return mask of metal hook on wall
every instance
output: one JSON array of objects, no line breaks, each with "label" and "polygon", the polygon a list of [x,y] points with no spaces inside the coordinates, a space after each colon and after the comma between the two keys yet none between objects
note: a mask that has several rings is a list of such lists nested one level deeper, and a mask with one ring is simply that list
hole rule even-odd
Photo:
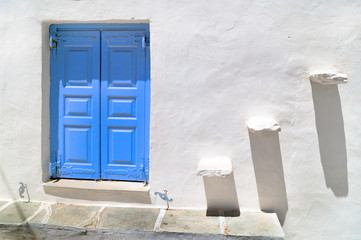
[{"label": "metal hook on wall", "polygon": [[24,195],[23,195],[26,189],[26,191],[28,199],[27,203],[31,202],[30,201],[30,196],[28,190],[27,185],[22,182],[20,182],[18,183],[22,185],[19,187],[19,194],[21,198],[24,198]]},{"label": "metal hook on wall", "polygon": [[159,196],[161,199],[166,201],[167,202],[167,206],[166,210],[170,209],[169,208],[169,202],[172,202],[173,200],[174,199],[169,199],[167,195],[168,190],[164,190],[164,194],[159,192],[155,192],[154,195],[159,195]]}]

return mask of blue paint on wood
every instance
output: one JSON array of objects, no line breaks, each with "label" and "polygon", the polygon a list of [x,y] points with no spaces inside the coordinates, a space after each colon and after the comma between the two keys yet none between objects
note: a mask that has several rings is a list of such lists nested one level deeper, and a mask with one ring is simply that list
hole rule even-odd
[{"label": "blue paint on wood", "polygon": [[[58,79],[56,76],[56,49],[51,48],[50,61],[50,73],[51,77],[50,86],[50,160],[49,173],[52,178],[57,178],[58,176],[57,166],[58,144],[58,95],[59,97]],[[53,28],[51,26],[49,35],[54,37],[55,33]]]},{"label": "blue paint on wood", "polygon": [[145,31],[102,31],[102,42],[101,96],[101,146],[102,150],[101,157],[101,173],[102,179],[145,181],[144,173],[145,139],[145,114],[146,102],[145,98],[146,90],[146,56],[145,51],[142,46],[142,40],[145,35]]},{"label": "blue paint on wood", "polygon": [[100,135],[99,122],[100,94],[100,32],[96,31],[85,31],[79,32],[65,31],[57,32],[57,51],[56,62],[57,70],[55,75],[58,81],[59,94],[58,103],[58,138],[59,164],[58,173],[59,177],[64,178],[100,179],[100,159],[99,155],[100,151],[99,142]]},{"label": "blue paint on wood", "polygon": [[59,24],[50,26],[50,34],[57,43],[57,47],[51,49],[51,97],[50,101],[51,125],[50,138],[51,142],[50,173],[51,177],[67,178],[148,181],[149,177],[149,135],[150,101],[150,70],[149,45],[149,24]]}]

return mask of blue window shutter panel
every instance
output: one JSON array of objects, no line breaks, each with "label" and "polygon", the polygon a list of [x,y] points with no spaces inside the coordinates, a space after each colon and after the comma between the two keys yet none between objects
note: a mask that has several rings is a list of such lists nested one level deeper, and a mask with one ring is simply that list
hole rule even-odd
[{"label": "blue window shutter panel", "polygon": [[[58,143],[58,99],[59,97],[58,80],[55,75],[56,75],[56,49],[51,47],[50,56],[50,76],[51,74],[50,83],[50,160],[49,173],[52,178],[58,178],[57,163]],[[56,31],[55,25],[51,25],[49,29],[49,34],[54,40]]]},{"label": "blue window shutter panel", "polygon": [[56,33],[57,39],[57,47],[55,55],[55,74],[58,85],[58,154],[57,158],[58,166],[58,177],[63,178],[100,179],[100,146],[99,142],[100,136],[99,120],[100,104],[100,31],[60,31]]},{"label": "blue window shutter panel", "polygon": [[102,31],[101,52],[102,52],[101,61],[101,169],[101,178],[105,179],[120,180],[145,181],[147,177],[145,173],[147,166],[145,152],[145,139],[146,111],[147,103],[145,99],[146,95],[146,52],[143,40],[145,36],[145,31]]},{"label": "blue window shutter panel", "polygon": [[116,180],[149,181],[149,129],[150,107],[150,74],[149,39],[149,25],[145,24],[56,24],[50,26],[49,30],[51,42],[50,55],[51,73],[50,100],[50,162],[49,171],[52,178],[101,179]]}]

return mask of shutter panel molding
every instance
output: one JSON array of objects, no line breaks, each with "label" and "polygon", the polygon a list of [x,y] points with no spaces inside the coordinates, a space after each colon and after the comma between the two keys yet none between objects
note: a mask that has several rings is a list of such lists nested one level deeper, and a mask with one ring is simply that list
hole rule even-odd
[{"label": "shutter panel molding", "polygon": [[102,49],[101,84],[101,146],[102,150],[101,157],[101,171],[102,179],[145,181],[144,173],[145,123],[145,100],[146,78],[145,50],[142,46],[142,40],[145,36],[145,32],[139,31],[104,31],[102,34],[101,51]]},{"label": "shutter panel molding", "polygon": [[150,111],[150,69],[149,24],[56,24],[50,26],[50,100],[50,158],[49,173],[52,178],[65,178],[103,180],[149,181],[149,133]]},{"label": "shutter panel molding", "polygon": [[100,160],[99,156],[100,150],[99,144],[100,132],[99,128],[100,70],[100,31],[91,31],[71,32],[63,31],[57,33],[57,47],[55,60],[56,68],[56,78],[59,84],[58,113],[58,163],[58,177],[63,178],[100,179]]}]

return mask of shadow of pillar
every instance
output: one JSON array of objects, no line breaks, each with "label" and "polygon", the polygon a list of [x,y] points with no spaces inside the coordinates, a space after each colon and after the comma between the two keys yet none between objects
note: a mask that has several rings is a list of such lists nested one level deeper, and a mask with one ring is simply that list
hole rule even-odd
[{"label": "shadow of pillar", "polygon": [[262,211],[276,213],[281,224],[283,226],[288,208],[288,203],[283,170],[281,153],[278,132],[256,132],[254,133],[249,131],[251,150],[259,198],[260,207]]},{"label": "shadow of pillar", "polygon": [[239,205],[236,191],[234,177],[233,173],[225,177],[208,177],[204,176],[203,179],[205,190],[207,202],[207,216],[216,216],[220,215],[231,216],[239,216],[240,212],[239,209]]},{"label": "shadow of pillar", "polygon": [[348,195],[348,181],[347,160],[346,143],[344,129],[344,125],[341,104],[339,93],[337,85],[322,85],[311,81],[312,92],[315,114],[315,119],[318,137],[320,153],[320,156],[325,178],[326,186],[332,190],[335,196],[340,197],[344,197]]}]

